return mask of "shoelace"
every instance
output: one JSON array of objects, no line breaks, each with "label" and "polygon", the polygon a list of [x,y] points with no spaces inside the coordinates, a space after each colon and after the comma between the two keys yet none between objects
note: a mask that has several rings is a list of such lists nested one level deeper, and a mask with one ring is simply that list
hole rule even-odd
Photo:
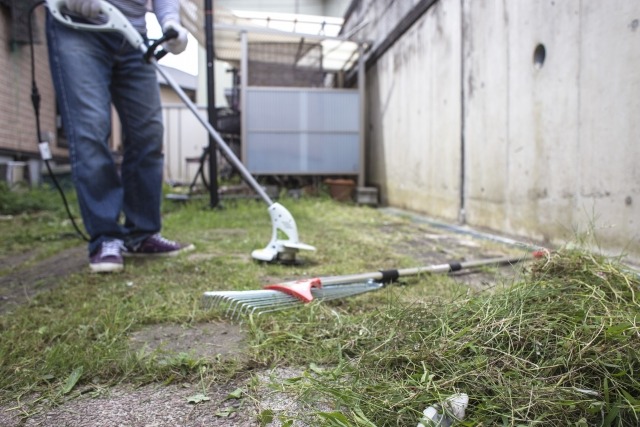
[{"label": "shoelace", "polygon": [[102,257],[116,256],[120,256],[122,251],[124,250],[124,243],[120,240],[114,240],[110,241],[107,241],[102,244]]},{"label": "shoelace", "polygon": [[153,239],[158,241],[166,245],[175,246],[177,245],[177,243],[163,237],[158,233],[152,236]]}]

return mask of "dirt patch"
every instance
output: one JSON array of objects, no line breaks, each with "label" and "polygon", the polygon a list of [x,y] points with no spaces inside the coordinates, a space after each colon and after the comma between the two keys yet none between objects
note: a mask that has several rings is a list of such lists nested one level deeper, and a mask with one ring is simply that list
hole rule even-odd
[{"label": "dirt patch", "polygon": [[214,359],[220,356],[227,357],[231,356],[237,359],[243,359],[246,351],[245,334],[238,325],[221,323],[208,323],[189,326],[171,325],[152,325],[133,333],[130,339],[132,350],[164,354],[168,356],[185,353],[194,358]]},{"label": "dirt patch", "polygon": [[[313,427],[303,415],[309,413],[308,409],[295,397],[281,391],[286,381],[303,374],[299,369],[278,368],[256,372],[253,377],[218,385],[204,390],[201,384],[149,385],[143,387],[119,386],[108,389],[85,389],[83,395],[72,399],[60,406],[53,408],[43,406],[27,417],[16,409],[0,411],[0,424],[4,427],[68,426],[79,427],[109,427],[116,426],[139,427],[162,427],[166,426],[197,427],[258,427],[260,414],[264,411],[270,411],[274,417],[269,427],[280,427],[284,425],[281,419],[293,420],[291,427]],[[327,411],[332,408],[317,401],[314,409]],[[207,398],[199,403],[192,403],[199,394]],[[248,396],[259,396],[259,401]]]},{"label": "dirt patch", "polygon": [[26,426],[30,427],[41,426],[108,427],[119,426],[140,427],[144,426],[225,427],[250,427],[257,426],[255,409],[249,399],[229,397],[238,387],[246,387],[244,383],[231,383],[217,386],[206,391],[207,400],[200,403],[190,403],[194,397],[202,393],[202,388],[197,384],[185,384],[164,386],[158,385],[149,385],[135,389],[128,386],[115,387],[108,390],[97,390],[69,401],[63,405],[34,415],[23,421],[15,414],[10,418],[0,418],[2,425],[8,427]]},{"label": "dirt patch", "polygon": [[0,314],[10,311],[15,307],[27,302],[39,293],[54,288],[60,283],[60,279],[74,273],[80,272],[87,269],[88,260],[85,246],[78,246],[60,252],[48,258],[38,262],[30,263],[37,255],[36,251],[3,258],[0,262],[0,271],[10,267],[11,271],[7,275],[0,277]]}]

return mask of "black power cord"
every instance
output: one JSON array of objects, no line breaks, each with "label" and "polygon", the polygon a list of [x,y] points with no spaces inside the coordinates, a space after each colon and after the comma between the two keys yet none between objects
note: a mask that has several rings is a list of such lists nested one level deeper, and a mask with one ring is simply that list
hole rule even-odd
[{"label": "black power cord", "polygon": [[71,212],[67,199],[63,190],[54,174],[50,165],[51,154],[48,141],[43,141],[42,138],[40,122],[40,104],[41,98],[37,87],[35,75],[35,65],[34,42],[32,23],[32,19],[35,9],[39,6],[45,3],[45,1],[38,1],[30,8],[28,16],[28,24],[31,66],[32,89],[31,98],[35,114],[37,135],[40,153],[50,176],[55,186],[60,194],[68,216],[75,230],[83,240],[89,242],[90,240],[80,229],[75,220]]}]

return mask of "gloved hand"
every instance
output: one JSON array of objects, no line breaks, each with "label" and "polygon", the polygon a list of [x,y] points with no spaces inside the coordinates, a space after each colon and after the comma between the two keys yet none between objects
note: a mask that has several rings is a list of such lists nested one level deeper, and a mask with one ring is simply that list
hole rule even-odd
[{"label": "gloved hand", "polygon": [[173,29],[179,33],[177,37],[167,41],[163,45],[164,49],[175,55],[182,53],[186,48],[188,42],[187,31],[184,27],[177,22],[172,20],[166,22],[163,26],[163,32],[166,33],[169,29]]},{"label": "gloved hand", "polygon": [[95,18],[99,16],[100,10],[100,4],[99,0],[66,0],[67,9],[72,13],[77,14],[86,18]]}]

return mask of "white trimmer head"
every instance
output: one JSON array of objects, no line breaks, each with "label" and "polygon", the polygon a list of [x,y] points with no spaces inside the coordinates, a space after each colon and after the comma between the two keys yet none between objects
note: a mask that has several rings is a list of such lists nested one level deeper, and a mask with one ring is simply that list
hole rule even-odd
[{"label": "white trimmer head", "polygon": [[[303,243],[299,241],[297,227],[294,218],[286,208],[278,203],[274,203],[268,208],[272,224],[272,236],[270,241],[264,249],[258,249],[253,251],[251,255],[255,259],[259,261],[270,262],[278,261],[285,262],[294,262],[297,252],[301,250],[316,251],[315,247]],[[280,239],[282,235],[286,236],[286,239]]]}]

